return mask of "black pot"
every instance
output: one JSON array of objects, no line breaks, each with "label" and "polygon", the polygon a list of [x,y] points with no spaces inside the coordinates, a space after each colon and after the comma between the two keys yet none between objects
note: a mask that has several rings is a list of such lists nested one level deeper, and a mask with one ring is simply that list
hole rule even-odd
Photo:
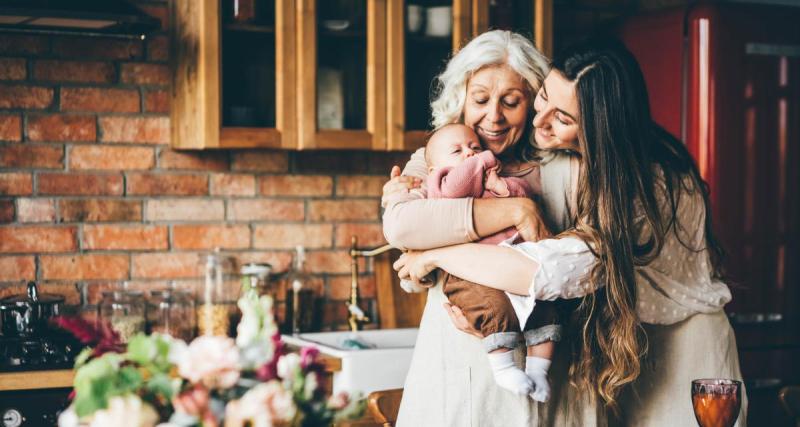
[{"label": "black pot", "polygon": [[35,282],[29,282],[27,286],[27,294],[11,296],[0,300],[0,318],[2,322],[2,332],[5,337],[29,337],[44,334],[48,327],[48,322],[51,318],[60,314],[62,310],[65,298],[61,295],[47,294],[39,294]]}]

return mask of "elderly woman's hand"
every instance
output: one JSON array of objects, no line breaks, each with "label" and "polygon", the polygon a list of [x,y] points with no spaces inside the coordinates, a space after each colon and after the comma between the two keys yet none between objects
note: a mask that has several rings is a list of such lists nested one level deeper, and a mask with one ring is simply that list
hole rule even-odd
[{"label": "elderly woman's hand", "polygon": [[474,328],[466,318],[460,308],[450,303],[444,303],[443,306],[447,312],[454,326],[461,331],[481,339],[485,336],[478,330]]},{"label": "elderly woman's hand", "polygon": [[383,187],[383,200],[392,195],[403,192],[407,192],[412,189],[421,187],[421,179],[410,176],[401,176],[401,169],[397,166],[394,165],[390,173],[390,180],[385,183]]},{"label": "elderly woman's hand", "polygon": [[515,227],[523,240],[533,242],[552,237],[552,234],[547,227],[541,210],[538,204],[529,199],[523,198],[518,198],[518,208],[515,213]]}]

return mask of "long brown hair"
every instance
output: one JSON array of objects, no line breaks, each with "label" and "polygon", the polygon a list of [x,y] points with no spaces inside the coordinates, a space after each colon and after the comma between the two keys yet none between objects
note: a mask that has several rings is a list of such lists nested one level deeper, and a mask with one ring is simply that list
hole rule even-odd
[{"label": "long brown hair", "polygon": [[[593,391],[613,410],[617,409],[619,392],[640,375],[640,360],[646,349],[646,343],[636,311],[637,296],[635,268],[650,263],[662,250],[667,233],[675,231],[677,210],[682,193],[700,188],[706,205],[706,246],[695,251],[708,250],[715,273],[719,273],[722,252],[712,233],[707,188],[684,145],[652,121],[646,88],[640,68],[631,53],[620,42],[604,39],[576,45],[553,60],[553,69],[575,84],[580,113],[578,138],[582,157],[579,181],[575,232],[587,242],[599,261],[591,271],[590,281],[598,290],[583,299],[577,311],[582,334],[576,343],[576,359],[571,368],[572,379],[580,386]],[[659,209],[657,182],[661,180],[659,171],[663,172],[667,209]]]}]

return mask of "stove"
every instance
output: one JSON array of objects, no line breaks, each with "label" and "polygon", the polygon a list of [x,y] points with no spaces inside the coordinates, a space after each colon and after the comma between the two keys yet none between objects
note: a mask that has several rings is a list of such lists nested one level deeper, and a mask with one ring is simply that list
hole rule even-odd
[{"label": "stove", "polygon": [[54,333],[41,337],[0,337],[0,372],[32,370],[65,369],[71,369],[75,358],[83,347],[79,342],[69,335],[58,333]]}]

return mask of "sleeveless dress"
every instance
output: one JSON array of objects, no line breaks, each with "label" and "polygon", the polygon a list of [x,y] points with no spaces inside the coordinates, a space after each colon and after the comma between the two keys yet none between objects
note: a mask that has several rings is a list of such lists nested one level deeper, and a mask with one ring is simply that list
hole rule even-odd
[{"label": "sleeveless dress", "polygon": [[[546,403],[539,404],[526,396],[518,396],[497,386],[488,365],[488,360],[480,340],[456,329],[442,306],[447,300],[442,291],[442,283],[438,284],[429,291],[411,364],[404,388],[404,393],[396,425],[400,427],[440,427],[447,426],[470,427],[507,426],[606,426],[606,417],[603,410],[569,384],[567,377],[569,361],[569,345],[557,344],[549,374],[552,388],[551,399]],[[562,231],[570,225],[566,195],[570,193],[570,159],[568,155],[549,155],[541,164],[542,196],[540,201],[552,231]],[[523,368],[525,352],[522,343],[515,353],[515,360]]]}]

